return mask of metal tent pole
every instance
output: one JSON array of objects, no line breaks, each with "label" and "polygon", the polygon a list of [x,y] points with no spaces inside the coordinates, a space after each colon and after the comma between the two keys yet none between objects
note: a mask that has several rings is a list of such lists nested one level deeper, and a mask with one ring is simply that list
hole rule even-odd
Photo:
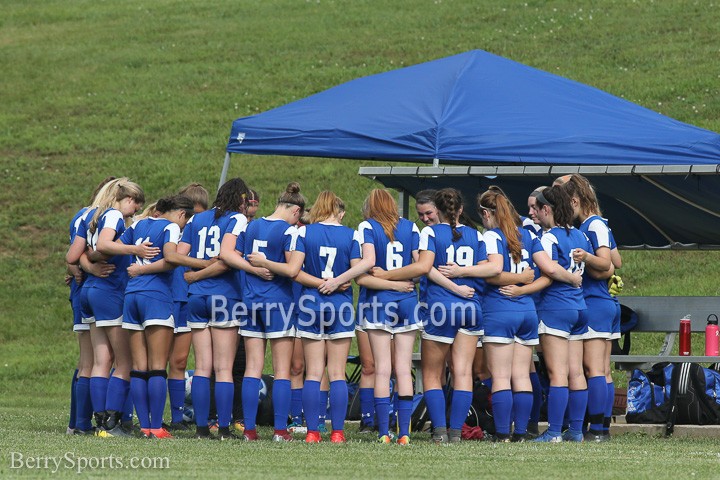
[{"label": "metal tent pole", "polygon": [[230,162],[230,158],[231,156],[230,152],[226,152],[226,155],[224,161],[223,167],[221,173],[220,180],[218,186],[218,190],[219,190],[221,186],[225,183],[228,172]]}]

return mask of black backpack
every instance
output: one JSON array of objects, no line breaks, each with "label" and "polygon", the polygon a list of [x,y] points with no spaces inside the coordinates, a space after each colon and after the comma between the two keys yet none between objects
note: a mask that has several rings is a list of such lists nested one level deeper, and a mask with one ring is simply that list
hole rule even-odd
[{"label": "black backpack", "polygon": [[703,425],[720,424],[720,406],[706,394],[706,385],[704,368],[694,363],[684,363],[675,366],[672,375],[672,383],[670,399],[670,409],[666,425],[666,435],[672,435],[675,424],[682,424]]},{"label": "black backpack", "polygon": [[[665,424],[665,435],[670,436],[674,431],[674,425],[701,425],[720,424],[720,406],[706,392],[705,372],[703,367],[695,363],[674,364],[670,380],[670,396],[668,401],[641,412],[629,414],[625,417],[628,423],[642,423]],[[648,379],[655,385],[666,385],[666,379],[664,371],[668,364],[664,362],[654,365],[650,371],[646,373]]]}]

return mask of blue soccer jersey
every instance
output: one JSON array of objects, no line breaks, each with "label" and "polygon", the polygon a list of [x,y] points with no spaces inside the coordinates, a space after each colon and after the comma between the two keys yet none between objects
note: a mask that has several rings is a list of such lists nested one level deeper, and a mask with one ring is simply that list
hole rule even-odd
[{"label": "blue soccer jersey", "polygon": [[[177,245],[180,239],[180,229],[178,225],[165,219],[145,218],[133,224],[127,228],[120,238],[121,242],[127,245],[137,245],[147,242],[160,249],[160,253],[151,259],[145,259],[137,257],[133,257],[133,264],[148,265],[163,259],[163,248],[166,243],[173,243]],[[172,292],[171,288],[174,269],[155,274],[141,275],[129,279],[125,293],[142,293],[172,303]]]},{"label": "blue soccer jersey", "polygon": [[[457,241],[453,241],[451,225],[442,223],[426,227],[421,232],[419,244],[419,250],[426,250],[435,253],[434,267],[436,268],[450,263],[454,263],[462,267],[472,266],[488,258],[483,243],[482,233],[473,228],[458,224],[457,229],[462,235]],[[427,290],[427,304],[440,303],[448,304],[458,302],[459,297],[443,287],[431,281],[428,281]],[[464,285],[476,288],[477,280],[472,277],[450,279],[458,285]],[[479,296],[476,290],[472,300],[479,303]]]},{"label": "blue soccer jersey", "polygon": [[[83,207],[75,214],[71,221],[69,225],[69,237],[70,245],[72,245],[74,241],[81,224],[84,220],[89,209],[87,207]],[[80,285],[76,282],[74,276],[70,281],[70,301],[78,294],[80,289]]]},{"label": "blue soccer jersey", "polygon": [[[525,228],[519,227],[518,231],[521,236],[521,260],[518,264],[512,258],[505,235],[499,228],[492,229],[485,232],[484,237],[488,256],[495,254],[503,256],[503,271],[518,274],[527,268],[536,268],[532,258],[534,254],[543,250],[542,246],[538,238]],[[515,297],[508,297],[500,293],[499,286],[488,284],[486,288],[483,300],[483,311],[489,312],[514,310],[518,311],[525,310],[535,310],[535,305],[531,296],[524,295]]]},{"label": "blue soccer jersey", "polygon": [[[615,239],[608,225],[607,220],[599,216],[595,215],[587,218],[580,226],[580,229],[588,238],[592,247],[587,253],[595,254],[599,248],[606,247],[611,250],[616,247]],[[592,278],[585,270],[583,277],[583,290],[585,298],[593,297],[611,299],[611,295],[609,294],[607,280],[600,280]]]},{"label": "blue soccer jersey", "polygon": [[[373,219],[362,222],[358,228],[359,241],[361,246],[370,242],[374,247],[376,260],[375,265],[387,271],[397,269],[409,265],[413,262],[412,252],[418,250],[419,244],[419,230],[416,224],[401,217],[394,231],[394,241],[390,240],[383,230],[382,225]],[[416,292],[375,291],[368,290],[368,295],[373,297],[381,304],[416,298]],[[371,297],[366,300],[371,301]]]},{"label": "blue soccer jersey", "polygon": [[[332,224],[316,223],[298,229],[296,249],[306,254],[303,267],[305,272],[315,277],[325,279],[335,278],[349,269],[351,259],[360,257],[353,257],[354,230],[345,226]],[[312,310],[319,310],[321,303],[331,303],[338,309],[344,304],[352,304],[352,288],[343,292],[337,291],[330,295],[323,295],[315,288],[303,287],[301,295],[303,299],[301,307]]]},{"label": "blue soccer jersey", "polygon": [[[95,232],[89,236],[89,225],[95,213],[95,209],[89,211],[85,219],[79,227],[76,235],[86,238],[87,244],[95,251],[99,235],[102,230],[107,228],[115,231],[113,241],[117,240],[125,230],[125,222],[121,212],[112,208],[105,211],[99,219]],[[89,274],[84,286],[88,288],[92,287],[111,291],[124,292],[128,280],[127,269],[131,262],[130,255],[117,255],[108,259],[106,263],[115,264],[115,269],[107,278],[100,278]]]},{"label": "blue soccer jersey", "polygon": [[[191,245],[189,256],[200,259],[209,260],[219,255],[222,237],[233,228],[240,229],[247,224],[247,219],[243,214],[232,212],[226,212],[218,218],[214,218],[217,209],[213,208],[204,212],[196,214],[188,222],[183,230],[181,242]],[[242,294],[238,275],[233,269],[218,276],[201,280],[190,285],[188,289],[189,294],[195,295],[222,296],[227,298],[240,299]]]},{"label": "blue soccer jersey", "polygon": [[[262,253],[268,260],[282,263],[286,262],[286,253],[293,250],[298,229],[282,219],[269,219],[264,217],[254,221],[248,225],[246,231],[241,233],[238,239],[236,247],[237,251],[246,256],[252,253]],[[257,308],[269,302],[285,304],[286,308],[293,303],[292,279],[282,276],[276,276],[271,280],[265,280],[255,275],[249,274],[245,276],[245,289],[242,296],[249,308]]]},{"label": "blue soccer jersey", "polygon": [[[572,257],[573,249],[580,248],[590,252],[591,246],[586,236],[574,227],[566,228],[556,226],[544,233],[541,239],[541,245],[550,258],[555,261],[563,268],[572,273],[578,272],[583,273],[584,269],[584,262],[577,264]],[[566,309],[581,310],[586,309],[582,289],[563,282],[555,281],[543,291],[540,304],[537,310],[562,310]]]}]

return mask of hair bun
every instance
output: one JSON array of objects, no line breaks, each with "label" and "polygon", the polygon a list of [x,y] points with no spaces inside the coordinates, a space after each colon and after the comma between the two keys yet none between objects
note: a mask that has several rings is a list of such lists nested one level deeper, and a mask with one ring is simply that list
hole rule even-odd
[{"label": "hair bun", "polygon": [[159,199],[156,203],[156,209],[160,212],[164,213],[169,211],[173,209],[174,205],[174,196],[166,197]]},{"label": "hair bun", "polygon": [[287,185],[286,190],[286,192],[291,194],[295,194],[300,192],[300,187],[299,183],[295,182],[291,182]]}]

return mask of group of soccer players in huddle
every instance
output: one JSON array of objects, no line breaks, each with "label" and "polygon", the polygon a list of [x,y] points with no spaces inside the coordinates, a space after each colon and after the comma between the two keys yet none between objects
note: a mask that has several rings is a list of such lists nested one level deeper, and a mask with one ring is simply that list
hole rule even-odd
[{"label": "group of soccer players in huddle", "polygon": [[[134,408],[143,437],[173,438],[169,430],[184,428],[185,370],[191,344],[196,358],[191,390],[197,438],[211,438],[211,397],[217,414],[217,439],[258,440],[256,424],[266,346],[270,342],[273,375],[274,441],[292,441],[287,418],[306,423],[306,443],[321,442],[328,397],[332,442],[343,443],[348,399],[346,364],[352,340],[356,336],[363,368],[359,392],[362,414],[361,431],[373,425],[381,443],[409,444],[413,403],[412,356],[418,329],[420,333],[423,394],[432,424],[432,440],[437,443],[459,442],[478,374],[490,386],[496,441],[607,441],[614,395],[610,366],[611,340],[619,337],[620,307],[607,285],[622,261],[589,181],[576,173],[530,193],[528,200],[529,217],[521,217],[502,190],[494,186],[477,195],[475,207],[484,227],[484,234],[466,219],[462,194],[453,188],[417,193],[416,208],[424,229],[399,216],[395,200],[387,190],[372,189],[361,208],[365,220],[355,229],[342,225],[346,205],[332,191],[321,192],[308,211],[299,185],[292,181],[278,199],[273,214],[255,219],[259,198],[239,177],[222,184],[211,209],[205,188],[194,183],[138,213],[145,203],[143,189],[126,178],[108,178],[97,187],[90,202],[71,219],[67,277],[81,355],[73,379],[70,430],[77,434],[126,437]],[[537,432],[537,413],[543,396],[533,360],[533,348],[542,349],[549,380],[547,399],[548,430]],[[168,393],[173,416],[169,426],[162,422]],[[241,382],[232,380],[239,356],[245,365]],[[390,433],[390,410],[396,413],[397,437]],[[353,303],[353,281],[359,288],[357,304]],[[242,403],[242,419],[233,405]]]}]

